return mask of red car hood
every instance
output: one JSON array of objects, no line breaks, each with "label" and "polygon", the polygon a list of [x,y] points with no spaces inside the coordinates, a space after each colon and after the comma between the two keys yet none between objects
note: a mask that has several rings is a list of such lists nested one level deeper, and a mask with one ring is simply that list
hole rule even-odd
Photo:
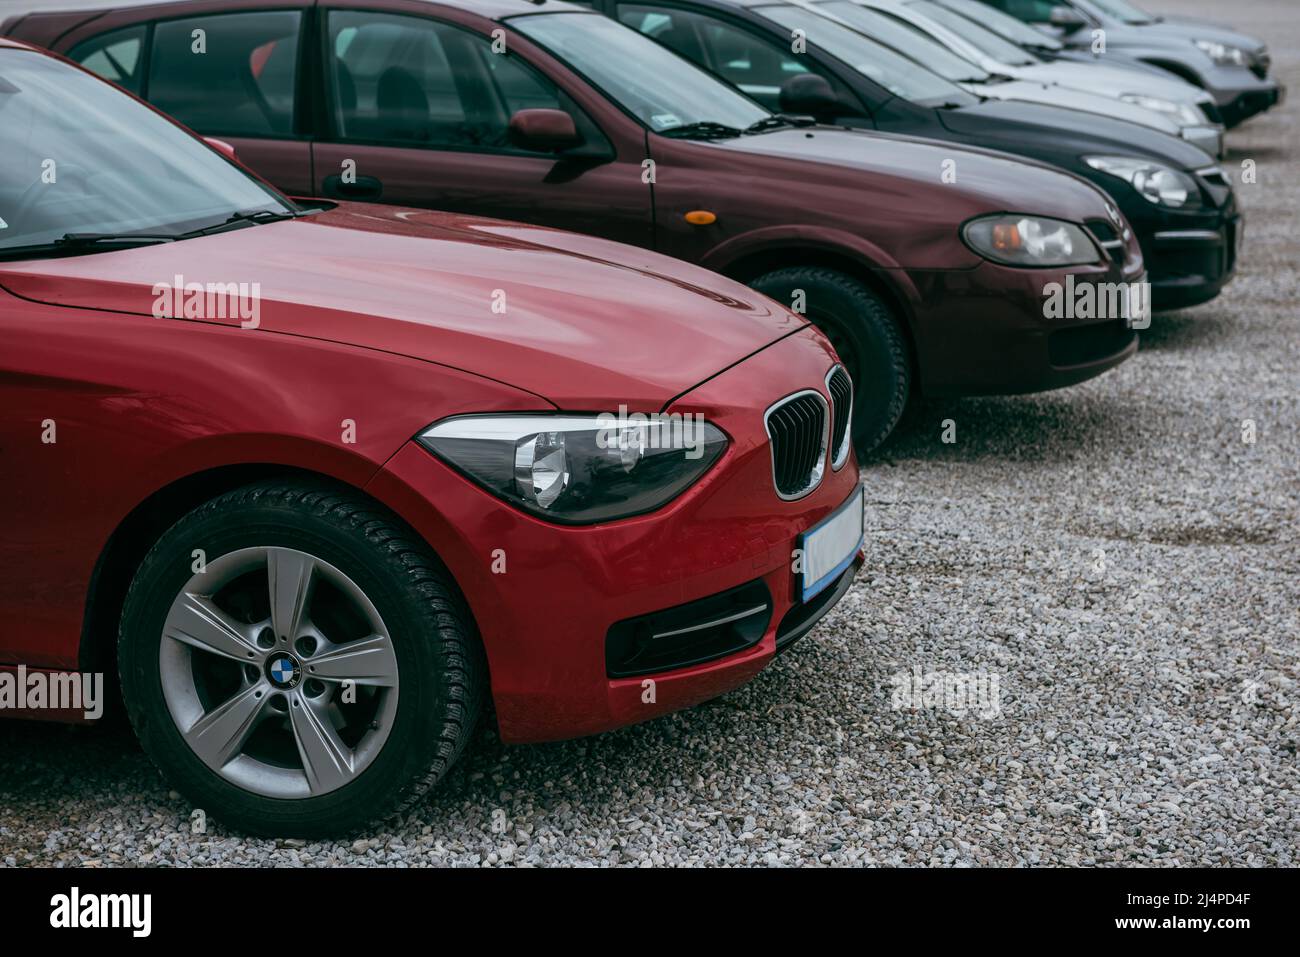
[{"label": "red car hood", "polygon": [[[569,411],[598,411],[627,403],[633,410],[654,410],[706,379],[806,324],[804,320],[748,288],[699,268],[645,250],[557,230],[437,212],[344,204],[336,209],[285,222],[260,225],[174,243],[65,258],[0,263],[0,286],[18,296],[50,304],[150,316],[175,283],[246,283],[248,292],[257,292],[258,327],[238,334],[290,334],[396,353],[473,372],[532,392]],[[231,318],[199,319],[239,327],[240,317],[232,307]]]}]

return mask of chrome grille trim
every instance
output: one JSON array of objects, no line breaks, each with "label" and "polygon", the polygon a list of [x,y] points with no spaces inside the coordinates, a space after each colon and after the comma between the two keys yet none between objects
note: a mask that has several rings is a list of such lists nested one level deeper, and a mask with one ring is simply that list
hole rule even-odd
[{"label": "chrome grille trim", "polygon": [[833,471],[838,471],[847,461],[851,445],[853,398],[853,382],[843,365],[838,363],[828,371],[825,381],[826,389],[832,400],[831,465]]}]

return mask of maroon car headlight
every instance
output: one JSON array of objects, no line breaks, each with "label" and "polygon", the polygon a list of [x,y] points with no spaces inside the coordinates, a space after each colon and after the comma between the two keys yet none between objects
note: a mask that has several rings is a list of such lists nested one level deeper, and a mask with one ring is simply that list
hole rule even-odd
[{"label": "maroon car headlight", "polygon": [[587,524],[629,517],[662,507],[697,481],[723,453],[728,440],[723,432],[696,414],[556,415],[537,414],[456,416],[436,423],[417,437],[419,442],[440,459],[501,499],[543,519],[566,524]]},{"label": "maroon car headlight", "polygon": [[1001,264],[1026,267],[1054,267],[1098,263],[1102,254],[1081,226],[1061,220],[1016,214],[997,214],[968,221],[961,231],[967,245],[982,257]]}]

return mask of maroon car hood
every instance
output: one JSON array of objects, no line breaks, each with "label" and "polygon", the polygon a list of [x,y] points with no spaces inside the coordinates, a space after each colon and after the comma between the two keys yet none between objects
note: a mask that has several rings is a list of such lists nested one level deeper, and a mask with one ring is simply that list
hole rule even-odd
[{"label": "maroon car hood", "polygon": [[[153,316],[164,283],[243,283],[260,286],[258,329],[238,329],[241,335],[284,333],[391,352],[459,368],[531,391],[566,409],[657,408],[706,379],[806,324],[801,318],[743,286],[702,269],[642,249],[552,229],[451,214],[371,205],[347,205],[297,220],[249,227],[175,243],[66,258],[0,263],[0,285],[17,296],[51,304]],[[240,317],[204,320],[239,327]]]}]

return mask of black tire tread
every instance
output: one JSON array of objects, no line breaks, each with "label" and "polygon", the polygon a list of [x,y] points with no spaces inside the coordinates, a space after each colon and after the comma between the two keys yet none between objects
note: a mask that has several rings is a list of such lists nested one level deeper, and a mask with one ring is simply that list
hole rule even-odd
[{"label": "black tire tread", "polygon": [[757,278],[750,284],[760,291],[783,288],[792,285],[796,288],[813,284],[836,289],[858,304],[855,320],[869,324],[885,339],[889,362],[902,373],[898,377],[881,425],[870,434],[854,436],[857,455],[863,456],[877,449],[890,435],[903,417],[912,392],[912,366],[909,347],[902,330],[888,305],[863,282],[841,271],[828,267],[806,266],[791,266],[775,270]]},{"label": "black tire tread", "polygon": [[[354,831],[402,818],[446,775],[467,746],[483,708],[486,691],[486,664],[472,616],[457,590],[449,582],[449,575],[427,545],[364,495],[329,484],[299,479],[262,481],[225,493],[192,510],[163,535],[146,556],[127,593],[123,614],[148,576],[143,575],[167,539],[190,523],[243,507],[256,506],[282,508],[298,516],[308,515],[355,532],[380,553],[392,572],[403,576],[410,587],[423,599],[424,634],[439,645],[435,652],[445,670],[447,694],[442,733],[428,770],[406,782],[367,822],[353,826]],[[138,703],[127,701],[127,710],[137,735],[143,742],[151,732]],[[122,662],[126,633],[123,627],[118,634],[118,657]]]}]

